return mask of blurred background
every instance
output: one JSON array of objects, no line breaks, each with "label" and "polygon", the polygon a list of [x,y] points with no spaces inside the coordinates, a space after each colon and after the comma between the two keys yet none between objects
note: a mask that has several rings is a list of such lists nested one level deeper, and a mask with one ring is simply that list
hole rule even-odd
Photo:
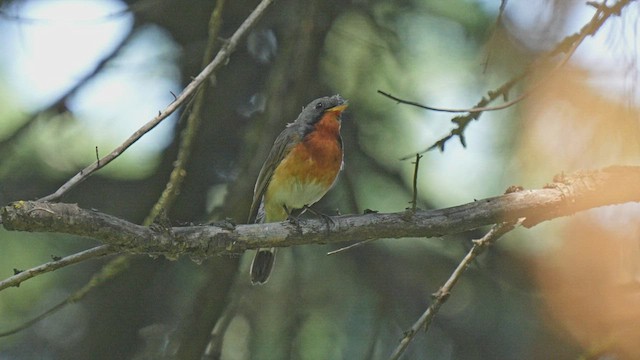
[{"label": "blurred background", "polygon": [[[335,187],[316,207],[326,213],[399,212],[409,206],[414,165],[401,157],[423,151],[454,128],[451,114],[431,112],[398,104],[376,93],[380,90],[431,106],[467,108],[524,70],[589,21],[596,10],[582,1],[543,0],[502,2],[495,0],[307,1],[277,0],[210,83],[200,115],[201,121],[180,194],[167,215],[173,226],[230,219],[245,222],[256,176],[277,134],[314,98],[338,93],[351,102],[342,125],[346,165]],[[80,301],[16,335],[0,338],[0,359],[200,359],[216,323],[217,349],[221,359],[386,359],[469,248],[487,229],[480,230],[446,238],[381,240],[327,257],[336,246],[303,246],[281,250],[274,273],[267,286],[250,287],[247,272],[252,253],[238,258],[213,258],[197,264],[185,257],[176,261],[141,256],[129,258],[127,270],[114,275]],[[96,149],[104,156],[165,107],[202,68],[214,0],[0,0],[0,202],[37,199],[52,192],[96,158]],[[472,265],[441,310],[428,333],[418,334],[405,353],[405,359],[640,359],[639,232],[640,205],[628,204],[592,210],[510,233]],[[566,66],[548,75],[563,55],[538,63],[508,97],[529,91],[528,99],[508,109],[485,113],[466,130],[466,148],[454,137],[443,150],[426,152],[419,169],[419,208],[444,208],[503,193],[510,184],[539,189],[557,173],[639,163],[638,67],[639,4],[628,0],[627,5],[581,45]],[[186,122],[179,112],[161,124],[114,162],[59,199],[141,224],[167,183]],[[0,292],[0,332],[18,326],[75,293],[114,256],[72,265]],[[96,245],[95,240],[64,235],[0,232],[0,276],[7,279],[15,269],[27,269]],[[217,47],[229,37],[259,2],[239,0],[225,2]]]}]

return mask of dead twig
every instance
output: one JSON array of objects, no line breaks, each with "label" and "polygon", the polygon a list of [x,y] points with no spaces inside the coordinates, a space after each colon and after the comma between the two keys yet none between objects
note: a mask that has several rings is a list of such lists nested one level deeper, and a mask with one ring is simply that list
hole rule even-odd
[{"label": "dead twig", "polygon": [[272,4],[274,0],[263,0],[245,20],[231,37],[220,50],[214,58],[185,88],[177,97],[175,101],[170,104],[156,116],[136,131],[126,140],[108,154],[92,164],[87,166],[69,180],[53,193],[38,200],[41,201],[53,201],[58,199],[67,192],[90,176],[95,172],[108,164],[119,156],[143,136],[174,112],[192,96],[201,85],[201,84],[207,80],[212,73],[220,67],[226,64],[230,56],[235,50],[240,41],[256,23],[261,17],[267,8]]}]

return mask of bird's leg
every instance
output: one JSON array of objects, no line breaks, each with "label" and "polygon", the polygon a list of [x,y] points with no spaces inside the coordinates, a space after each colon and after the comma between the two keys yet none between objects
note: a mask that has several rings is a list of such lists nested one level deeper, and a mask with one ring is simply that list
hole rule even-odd
[{"label": "bird's leg", "polygon": [[297,216],[293,214],[293,210],[292,209],[288,209],[286,205],[282,205],[284,209],[287,214],[287,221],[293,225],[297,228],[298,232],[302,232],[302,228],[301,230],[299,215]]},{"label": "bird's leg", "polygon": [[307,205],[304,205],[303,209],[301,214],[308,210],[310,212],[317,216],[319,216],[323,218],[327,226],[327,232],[330,232],[331,230],[335,225],[335,221],[329,216],[314,209]]}]

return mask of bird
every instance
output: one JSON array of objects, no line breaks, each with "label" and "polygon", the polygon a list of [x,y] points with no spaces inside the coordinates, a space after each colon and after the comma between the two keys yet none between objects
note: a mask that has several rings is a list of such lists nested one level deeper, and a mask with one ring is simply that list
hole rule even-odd
[{"label": "bird", "polygon": [[[333,186],[343,165],[343,143],[340,133],[342,112],[348,107],[348,102],[338,95],[317,98],[306,105],[293,123],[289,123],[276,139],[258,175],[254,190],[252,203],[249,214],[248,223],[263,223],[276,222],[292,219],[292,210],[306,208],[319,201]],[[256,253],[251,264],[250,279],[253,285],[266,283],[272,270],[275,259],[276,248],[259,248]]]}]

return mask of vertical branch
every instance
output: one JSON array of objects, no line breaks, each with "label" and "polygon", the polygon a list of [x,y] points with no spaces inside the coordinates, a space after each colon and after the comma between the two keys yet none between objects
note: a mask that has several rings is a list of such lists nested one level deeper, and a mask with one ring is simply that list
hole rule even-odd
[{"label": "vertical branch", "polygon": [[416,159],[414,163],[415,165],[413,179],[413,197],[411,202],[412,206],[412,211],[415,212],[417,208],[417,183],[419,166],[419,162],[422,157],[423,156],[417,153],[416,155]]}]

